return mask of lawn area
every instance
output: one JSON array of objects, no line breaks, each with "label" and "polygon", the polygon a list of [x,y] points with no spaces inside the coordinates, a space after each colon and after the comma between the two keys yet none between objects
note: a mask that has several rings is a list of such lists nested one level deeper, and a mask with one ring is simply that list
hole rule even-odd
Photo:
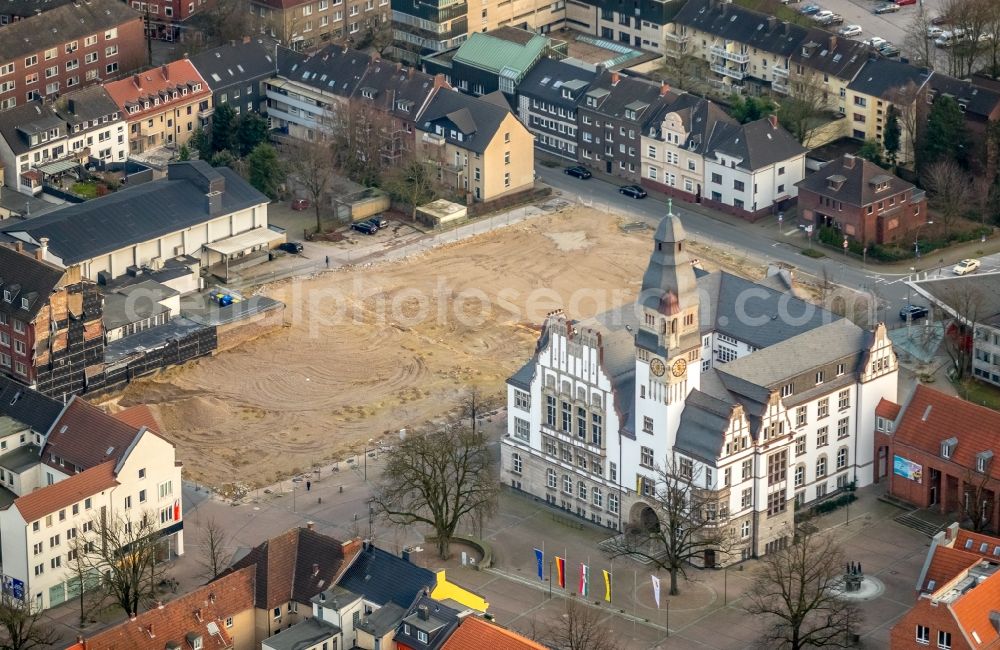
[{"label": "lawn area", "polygon": [[985,406],[994,410],[1000,411],[1000,389],[971,378],[968,378],[960,382],[951,382],[960,395],[968,401]]},{"label": "lawn area", "polygon": [[92,181],[85,181],[83,182],[76,182],[70,188],[73,193],[87,199],[92,199],[97,197],[97,183]]}]

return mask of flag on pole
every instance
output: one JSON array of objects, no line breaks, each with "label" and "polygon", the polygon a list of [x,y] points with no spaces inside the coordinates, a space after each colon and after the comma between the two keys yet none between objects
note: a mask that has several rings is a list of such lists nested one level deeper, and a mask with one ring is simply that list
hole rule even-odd
[{"label": "flag on pole", "polygon": [[658,610],[660,606],[660,599],[661,589],[660,580],[657,576],[653,575],[651,576],[654,596],[655,600]]},{"label": "flag on pole", "polygon": [[603,573],[605,585],[605,599],[607,602],[611,602],[611,594],[612,576],[610,572],[606,570],[603,570]]},{"label": "flag on pole", "polygon": [[565,579],[566,578],[565,571],[565,559],[558,556],[554,556],[557,574],[557,583],[559,587],[565,589],[566,584]]},{"label": "flag on pole", "polygon": [[581,562],[580,570],[579,595],[585,598],[589,596],[589,567]]},{"label": "flag on pole", "polygon": [[544,572],[543,568],[544,562],[544,552],[536,547],[534,551],[537,567],[537,574],[540,580],[544,580]]}]

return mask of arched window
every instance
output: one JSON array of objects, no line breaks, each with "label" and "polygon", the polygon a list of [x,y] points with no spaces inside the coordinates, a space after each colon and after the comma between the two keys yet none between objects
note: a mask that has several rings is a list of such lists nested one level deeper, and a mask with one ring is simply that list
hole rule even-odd
[{"label": "arched window", "polygon": [[848,447],[841,447],[838,451],[837,455],[836,466],[838,470],[842,469],[846,467],[848,463]]},{"label": "arched window", "polygon": [[817,460],[816,467],[816,477],[817,479],[825,477],[827,474],[827,459],[825,455],[821,455]]}]

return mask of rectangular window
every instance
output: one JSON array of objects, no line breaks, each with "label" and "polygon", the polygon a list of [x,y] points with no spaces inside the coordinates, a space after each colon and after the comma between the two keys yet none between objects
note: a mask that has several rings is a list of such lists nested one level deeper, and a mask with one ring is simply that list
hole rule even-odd
[{"label": "rectangular window", "polygon": [[546,424],[549,426],[554,428],[556,425],[556,399],[552,396],[546,396]]},{"label": "rectangular window", "polygon": [[570,403],[563,400],[562,405],[562,418],[561,423],[563,432],[572,433],[572,411]]},{"label": "rectangular window", "polygon": [[748,459],[742,462],[741,475],[742,480],[746,480],[752,477],[753,471],[753,459]]},{"label": "rectangular window", "polygon": [[514,396],[515,407],[521,410],[528,411],[530,408],[530,397],[529,393],[515,389]]},{"label": "rectangular window", "polygon": [[784,512],[786,508],[786,498],[785,491],[781,489],[781,491],[769,494],[768,497],[768,516],[772,516]]},{"label": "rectangular window", "polygon": [[849,437],[849,418],[845,417],[838,420],[837,431],[837,435],[838,439],[843,439]]},{"label": "rectangular window", "polygon": [[838,410],[844,410],[850,407],[850,389],[846,389],[838,392]]},{"label": "rectangular window", "polygon": [[786,480],[787,474],[787,450],[784,449],[768,456],[768,484],[773,485]]},{"label": "rectangular window", "polygon": [[922,625],[916,625],[916,642],[921,645],[928,645],[930,640],[930,631],[929,627]]},{"label": "rectangular window", "polygon": [[653,434],[653,418],[644,415],[643,420],[643,431],[646,433]]},{"label": "rectangular window", "polygon": [[952,646],[951,637],[951,633],[941,630],[938,634],[938,648],[941,650],[950,650]]},{"label": "rectangular window", "polygon": [[583,440],[586,440],[587,434],[587,410],[583,407],[577,407],[577,437]]},{"label": "rectangular window", "polygon": [[741,508],[744,509],[748,508],[752,506],[753,487],[743,489],[741,495]]},{"label": "rectangular window", "polygon": [[159,498],[162,499],[172,495],[172,481],[167,481],[162,483],[158,486],[158,490]]},{"label": "rectangular window", "polygon": [[596,413],[591,413],[591,443],[597,446],[601,446],[603,437],[603,420],[601,415]]},{"label": "rectangular window", "polygon": [[825,398],[818,401],[817,404],[817,418],[826,418],[829,414],[829,398]]},{"label": "rectangular window", "polygon": [[517,439],[528,442],[530,438],[530,426],[529,421],[522,418],[518,418],[514,417],[514,435]]},{"label": "rectangular window", "polygon": [[822,447],[828,445],[828,427],[824,426],[817,429],[816,447]]},{"label": "rectangular window", "polygon": [[652,448],[646,447],[641,447],[641,457],[640,464],[645,467],[649,468],[653,468],[654,457],[654,453]]},{"label": "rectangular window", "polygon": [[693,461],[689,459],[685,458],[681,458],[679,464],[680,476],[684,479],[690,480],[693,476]]},{"label": "rectangular window", "polygon": [[796,437],[795,442],[795,456],[803,456],[806,452],[806,435],[801,435]]},{"label": "rectangular window", "polygon": [[799,427],[805,426],[807,423],[807,406],[801,406],[796,408],[796,426]]}]

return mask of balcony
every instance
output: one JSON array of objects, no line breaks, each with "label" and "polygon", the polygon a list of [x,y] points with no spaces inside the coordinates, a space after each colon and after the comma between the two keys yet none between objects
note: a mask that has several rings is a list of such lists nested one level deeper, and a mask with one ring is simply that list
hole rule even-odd
[{"label": "balcony", "polygon": [[748,54],[731,51],[725,47],[716,45],[711,47],[710,51],[713,56],[742,65],[749,63],[750,57]]},{"label": "balcony", "polygon": [[773,91],[782,94],[789,94],[789,86],[787,81],[782,81],[775,79],[772,83],[771,87]]},{"label": "balcony", "polygon": [[690,40],[690,36],[687,34],[665,33],[664,38],[669,42],[680,44],[685,44]]},{"label": "balcony", "polygon": [[711,64],[710,69],[717,74],[741,81],[746,77],[746,73],[740,69],[734,68],[730,68],[722,64]]},{"label": "balcony", "polygon": [[445,140],[444,136],[427,132],[423,132],[421,139],[423,143],[430,145],[440,146],[445,144],[446,140]]},{"label": "balcony", "polygon": [[780,77],[784,79],[787,79],[789,75],[789,71],[787,68],[775,65],[771,67],[772,72],[776,77]]}]

